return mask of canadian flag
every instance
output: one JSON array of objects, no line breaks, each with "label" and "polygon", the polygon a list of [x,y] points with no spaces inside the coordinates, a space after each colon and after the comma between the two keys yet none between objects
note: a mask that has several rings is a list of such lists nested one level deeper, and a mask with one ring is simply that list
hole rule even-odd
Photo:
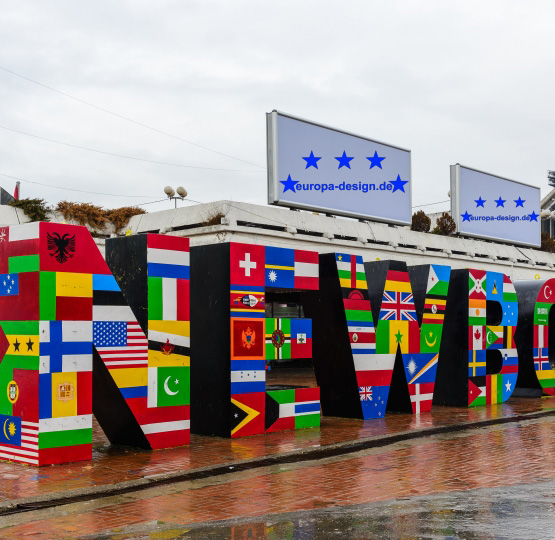
[{"label": "canadian flag", "polygon": [[19,195],[20,181],[18,181],[17,180],[16,185],[14,192],[14,198],[15,200],[19,200]]}]

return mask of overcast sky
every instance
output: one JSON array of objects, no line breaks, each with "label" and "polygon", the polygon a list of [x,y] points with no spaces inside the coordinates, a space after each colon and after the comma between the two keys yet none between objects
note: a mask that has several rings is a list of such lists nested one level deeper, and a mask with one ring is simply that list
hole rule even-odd
[{"label": "overcast sky", "polygon": [[[93,2],[0,0],[0,67],[175,137],[165,135],[82,103],[0,69],[0,174],[21,178],[23,197],[43,197],[52,205],[63,199],[93,203],[110,208],[162,199],[164,185],[185,186],[192,200],[206,202],[223,199],[267,204],[265,113],[275,109],[412,150],[413,206],[447,200],[450,165],[456,162],[541,187],[544,196],[547,192],[546,170],[555,168],[555,63],[553,32],[554,1],[451,1],[439,0],[330,2],[326,1],[115,1],[97,0]],[[109,153],[190,166],[186,167],[147,163],[68,147],[9,131],[5,128]],[[0,176],[0,185],[12,193],[16,180]],[[170,208],[169,201],[142,206],[150,211]],[[118,195],[112,196],[68,191],[64,188]],[[449,208],[446,203],[425,208],[429,211]],[[220,152],[212,152],[179,139]]]}]

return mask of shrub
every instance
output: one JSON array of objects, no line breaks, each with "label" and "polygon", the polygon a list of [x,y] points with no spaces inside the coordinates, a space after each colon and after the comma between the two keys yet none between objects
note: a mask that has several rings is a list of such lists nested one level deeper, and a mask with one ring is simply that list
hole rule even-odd
[{"label": "shrub", "polygon": [[550,236],[547,232],[542,232],[541,235],[541,250],[544,251],[551,253],[555,253],[555,240],[552,238]]},{"label": "shrub", "polygon": [[46,205],[46,200],[37,198],[33,199],[26,198],[26,199],[15,200],[10,202],[9,205],[17,208],[21,208],[28,217],[30,218],[32,222],[39,221],[49,221],[48,213],[50,213],[50,209]]},{"label": "shrub", "polygon": [[82,225],[88,225],[97,229],[104,229],[107,223],[113,223],[115,227],[116,232],[119,232],[128,222],[132,216],[147,213],[143,209],[136,207],[124,207],[107,210],[101,207],[86,203],[75,203],[67,201],[60,201],[55,209],[62,214],[66,220],[71,220]]},{"label": "shrub", "polygon": [[448,212],[443,212],[441,216],[438,219],[435,227],[432,231],[433,234],[437,234],[446,236],[450,236],[455,232],[456,228],[456,224],[454,220]]},{"label": "shrub", "polygon": [[430,232],[431,220],[422,210],[420,210],[413,214],[412,217],[411,230],[421,232]]}]

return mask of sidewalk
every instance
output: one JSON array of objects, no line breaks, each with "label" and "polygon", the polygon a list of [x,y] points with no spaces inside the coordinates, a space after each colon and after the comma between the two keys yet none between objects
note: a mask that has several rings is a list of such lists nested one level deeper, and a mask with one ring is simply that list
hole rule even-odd
[{"label": "sidewalk", "polygon": [[192,435],[190,446],[158,451],[140,451],[110,446],[95,421],[93,432],[93,461],[37,468],[0,461],[0,479],[2,483],[0,498],[0,513],[16,508],[24,508],[26,504],[79,496],[89,498],[114,494],[119,490],[135,490],[166,482],[179,481],[268,465],[277,460],[294,461],[319,458],[375,446],[382,446],[396,441],[439,432],[473,428],[488,424],[555,414],[555,399],[549,398],[512,398],[505,404],[471,408],[434,407],[430,413],[423,413],[418,416],[407,414],[388,414],[384,419],[367,421],[326,417],[322,417],[321,427],[261,435],[239,439],[229,439]]}]

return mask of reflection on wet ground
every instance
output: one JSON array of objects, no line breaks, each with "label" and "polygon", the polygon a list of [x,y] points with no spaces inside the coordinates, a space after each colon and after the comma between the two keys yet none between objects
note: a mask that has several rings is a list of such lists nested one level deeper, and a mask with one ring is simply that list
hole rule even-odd
[{"label": "reflection on wet ground", "polygon": [[3,516],[0,521],[0,537],[18,538],[48,533],[48,538],[86,537],[125,538],[178,538],[182,537],[247,539],[254,538],[368,538],[554,538],[555,521],[553,513],[555,476],[555,419],[549,417],[399,442],[389,446],[324,459],[272,466],[190,481],[50,509]]},{"label": "reflection on wet ground", "polygon": [[161,524],[152,524],[146,527],[130,527],[113,534],[93,537],[123,540],[134,538],[159,538],[172,539],[185,538],[193,540],[230,539],[234,540],[279,539],[304,540],[325,538],[360,539],[411,539],[415,538],[477,540],[546,540],[555,538],[555,481],[488,489],[480,489],[393,501],[267,516],[262,519],[232,520],[215,524],[185,527],[165,526]]}]

